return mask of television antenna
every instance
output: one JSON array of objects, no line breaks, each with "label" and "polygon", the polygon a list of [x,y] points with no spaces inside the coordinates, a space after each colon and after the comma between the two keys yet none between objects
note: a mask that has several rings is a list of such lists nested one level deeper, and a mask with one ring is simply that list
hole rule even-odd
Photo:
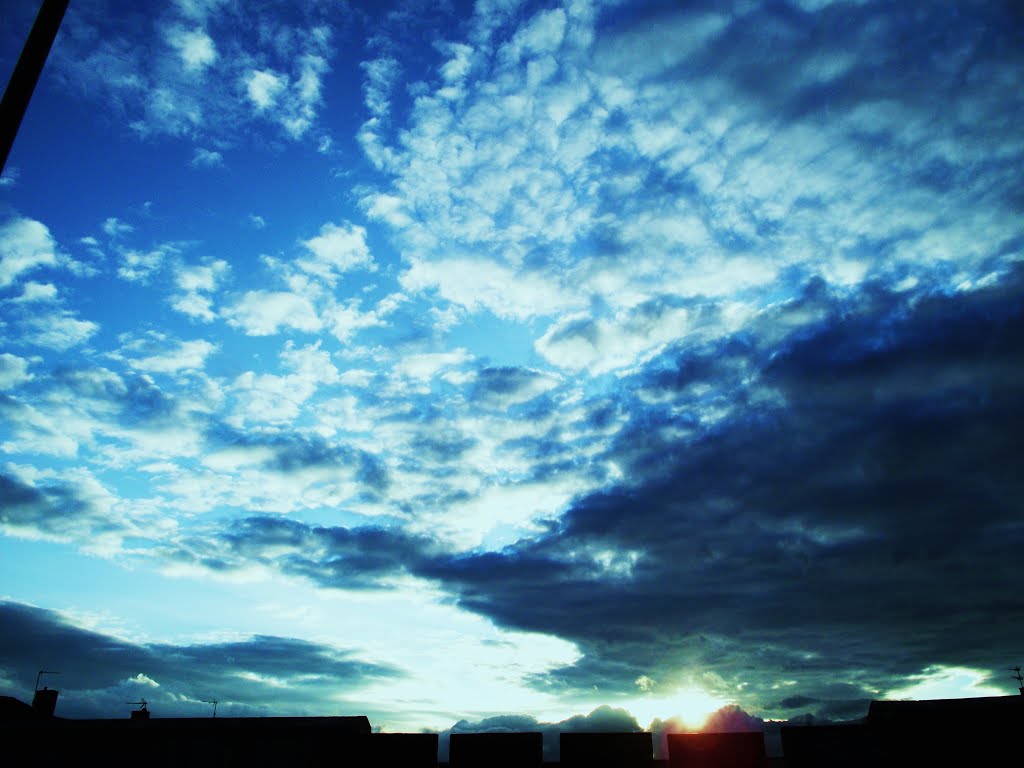
[{"label": "television antenna", "polygon": [[1009,670],[1015,672],[1014,678],[1018,681],[1019,690],[1022,696],[1024,693],[1024,678],[1021,673],[1021,666],[1015,666],[1017,667],[1009,668]]},{"label": "television antenna", "polygon": [[199,700],[203,703],[213,704],[213,718],[216,718],[216,714],[218,702],[216,698],[209,700]]}]

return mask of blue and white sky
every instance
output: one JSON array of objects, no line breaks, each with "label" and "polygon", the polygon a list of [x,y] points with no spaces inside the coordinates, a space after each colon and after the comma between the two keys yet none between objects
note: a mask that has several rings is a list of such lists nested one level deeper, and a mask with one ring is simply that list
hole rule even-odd
[{"label": "blue and white sky", "polygon": [[[1014,693],[1007,667],[1022,662],[1024,358],[1024,56],[1017,3],[792,0],[768,2],[339,2],[331,0],[73,0],[0,183],[0,692],[27,699],[39,668],[61,670],[59,715],[121,717],[142,696],[157,714],[202,716],[216,697],[224,714],[364,714],[386,730],[449,729],[455,721],[555,723],[586,714],[697,726],[724,704],[764,719],[861,717],[870,699]],[[38,5],[11,0],[0,18],[0,74],[9,77]]]}]

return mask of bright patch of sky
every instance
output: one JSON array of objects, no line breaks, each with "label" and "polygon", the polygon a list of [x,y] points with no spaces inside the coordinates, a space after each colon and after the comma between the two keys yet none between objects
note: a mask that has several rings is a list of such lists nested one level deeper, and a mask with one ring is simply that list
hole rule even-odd
[{"label": "bright patch of sky", "polygon": [[[829,506],[751,489],[758,468],[743,464],[713,488],[702,485],[735,456],[766,462],[782,449],[766,425],[779,424],[811,489],[870,480],[899,502],[929,482],[893,479],[882,449],[852,426],[879,413],[938,413],[930,397],[982,410],[1006,393],[999,376],[1021,369],[999,358],[955,367],[978,349],[927,323],[989,320],[990,355],[1009,354],[1024,251],[1019,177],[1024,59],[1006,35],[1008,11],[953,2],[918,24],[911,9],[879,3],[476,2],[438,5],[208,0],[124,3],[72,3],[0,184],[0,528],[6,598],[25,625],[58,619],[96,633],[131,632],[156,670],[164,644],[251,643],[270,660],[250,675],[235,711],[357,710],[369,700],[389,726],[444,728],[456,719],[525,711],[554,721],[611,702],[643,721],[679,717],[694,724],[731,701],[767,718],[795,715],[775,681],[799,678],[806,705],[826,717],[854,716],[866,696],[983,690],[978,649],[940,640],[911,652],[894,628],[874,653],[852,647],[841,685],[810,659],[849,634],[844,613],[810,609],[784,629],[765,616],[757,595],[792,596],[796,577],[818,572],[823,589],[854,589],[829,568],[873,540],[889,558],[865,568],[884,584],[927,583],[899,569],[919,553],[871,495]],[[292,679],[267,638],[319,644],[336,664],[335,690],[306,703],[274,693]],[[33,16],[26,6],[0,28],[0,65],[9,73]],[[599,601],[623,601],[644,637],[603,635]],[[1022,535],[994,502],[978,552]],[[815,446],[842,434],[864,450],[823,468]],[[979,498],[1006,498],[1001,473],[970,474]],[[707,624],[687,620],[726,581],[731,615],[708,606]],[[826,393],[801,378],[807,360],[834,372]],[[82,575],[78,588],[45,576],[34,557]],[[756,680],[729,663],[753,648],[765,662]],[[157,680],[141,667],[86,692]],[[1003,445],[986,412],[971,412],[987,446]],[[932,510],[939,531],[957,530],[957,514]],[[152,610],[147,593],[172,607],[173,623]],[[23,669],[12,661],[0,679],[21,682]],[[753,554],[746,537],[773,542]]]}]

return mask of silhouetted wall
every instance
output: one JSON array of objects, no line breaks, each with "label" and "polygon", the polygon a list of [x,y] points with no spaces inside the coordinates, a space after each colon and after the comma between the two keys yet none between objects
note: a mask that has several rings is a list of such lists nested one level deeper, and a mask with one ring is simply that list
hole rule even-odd
[{"label": "silhouetted wall", "polygon": [[160,768],[174,766],[216,766],[220,768],[278,768],[282,766],[371,766],[400,765],[436,767],[437,734],[371,734],[367,717],[320,718],[229,718],[125,720],[25,720],[0,723],[0,744],[11,759],[7,764],[67,768],[86,765]]},{"label": "silhouetted wall", "polygon": [[653,742],[650,732],[600,733],[574,732],[576,733],[560,733],[560,759],[561,765],[571,768],[651,768],[653,761]]},{"label": "silhouetted wall", "polygon": [[44,717],[51,717],[54,715],[59,691],[50,689],[44,688],[34,692],[32,707],[38,714]]},{"label": "silhouetted wall", "polygon": [[669,754],[669,765],[673,768],[764,768],[766,761],[763,733],[759,732],[737,732],[735,733],[689,733],[667,734],[667,739]]},{"label": "silhouetted wall", "polygon": [[[952,765],[978,766],[1019,764],[1021,736],[1024,732],[1024,696],[1009,696],[921,701],[873,701],[869,708],[868,723],[871,734],[871,746],[875,751],[878,765],[884,768],[907,765]],[[1016,755],[1016,762],[1005,759],[1010,755]]]},{"label": "silhouetted wall", "polygon": [[784,726],[781,730],[782,747],[787,768],[817,768],[821,766],[833,766],[837,768],[861,768],[876,765],[870,732],[866,724],[850,725]]},{"label": "silhouetted wall", "polygon": [[450,768],[541,768],[543,757],[543,740],[541,732],[530,732],[514,733],[452,733],[450,740],[449,763]]}]

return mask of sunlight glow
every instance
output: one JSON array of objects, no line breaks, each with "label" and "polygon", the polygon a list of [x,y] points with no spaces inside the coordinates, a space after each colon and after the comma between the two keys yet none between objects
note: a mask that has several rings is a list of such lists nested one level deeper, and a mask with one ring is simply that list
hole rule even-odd
[{"label": "sunlight glow", "polygon": [[688,728],[697,729],[701,728],[712,713],[729,703],[726,699],[719,698],[698,687],[683,687],[670,694],[647,696],[623,703],[623,706],[635,716],[640,725],[646,727],[656,719],[666,720],[677,719],[683,722]]}]

